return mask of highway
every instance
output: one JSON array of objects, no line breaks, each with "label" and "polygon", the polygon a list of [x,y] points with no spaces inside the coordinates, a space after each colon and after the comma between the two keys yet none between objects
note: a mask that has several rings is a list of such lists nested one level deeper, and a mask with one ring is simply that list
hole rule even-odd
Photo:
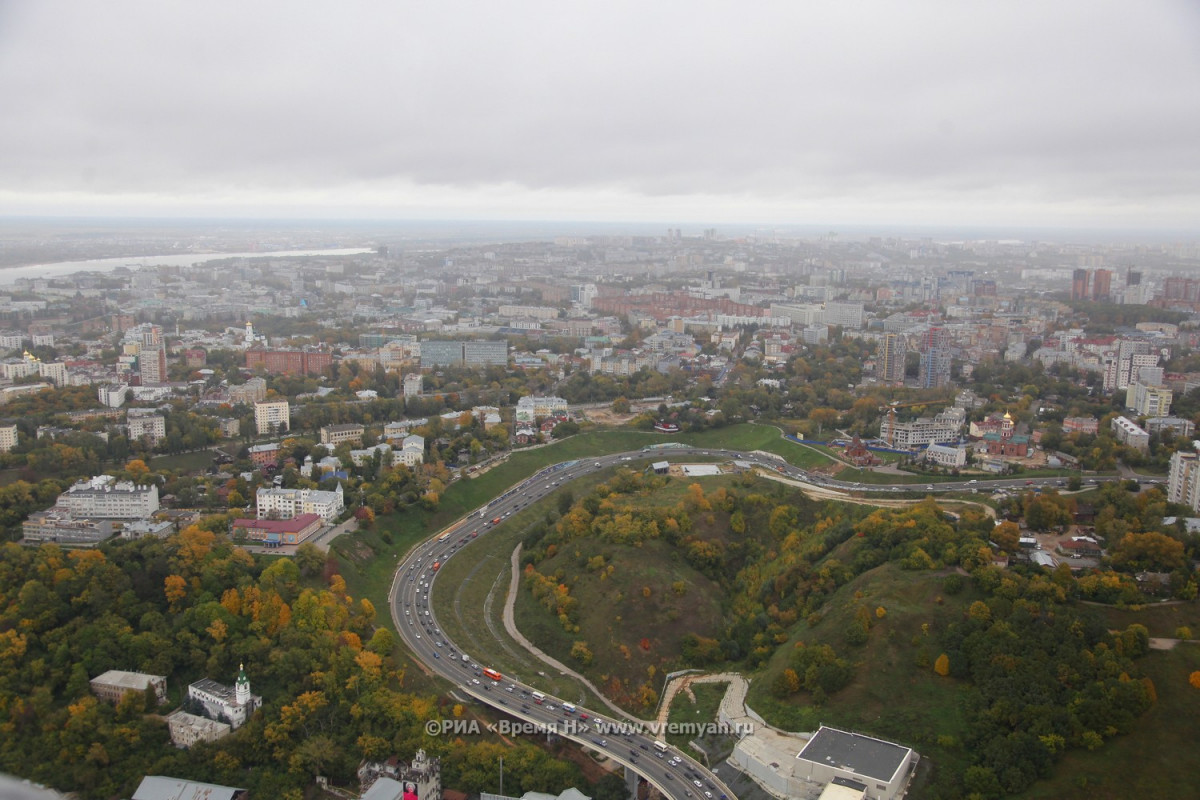
[{"label": "highway", "polygon": [[505,522],[510,516],[570,482],[586,478],[607,467],[699,456],[741,461],[775,471],[788,478],[829,489],[868,494],[1008,489],[1060,485],[1061,479],[1004,479],[932,484],[868,485],[838,481],[794,467],[770,454],[686,446],[633,451],[564,462],[546,467],[413,549],[397,567],[389,597],[392,617],[404,643],[429,669],[460,687],[463,692],[516,718],[541,725],[632,768],[664,794],[672,799],[737,800],[720,778],[676,748],[657,743],[651,732],[635,729],[633,725],[541,693],[536,688],[502,675],[498,681],[484,673],[489,667],[486,653],[466,654],[443,634],[429,599],[440,565],[467,552],[472,542]]}]

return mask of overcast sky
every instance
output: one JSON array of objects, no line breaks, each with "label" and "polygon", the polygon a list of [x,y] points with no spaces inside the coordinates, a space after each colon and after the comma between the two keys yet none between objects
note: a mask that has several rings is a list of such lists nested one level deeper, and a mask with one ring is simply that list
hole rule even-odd
[{"label": "overcast sky", "polygon": [[1103,227],[1200,229],[1200,3],[1195,0],[1063,0],[1028,2],[702,2],[698,0],[445,2],[225,2],[0,0],[0,214],[529,219]]}]

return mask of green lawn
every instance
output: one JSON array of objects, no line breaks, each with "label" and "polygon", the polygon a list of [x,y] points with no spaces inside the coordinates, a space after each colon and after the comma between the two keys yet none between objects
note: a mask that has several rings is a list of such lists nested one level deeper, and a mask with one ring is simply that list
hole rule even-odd
[{"label": "green lawn", "polygon": [[169,470],[188,472],[201,471],[212,465],[214,451],[206,449],[188,453],[153,457],[148,465],[151,470],[159,472]]},{"label": "green lawn", "polygon": [[[728,683],[701,683],[690,686],[695,701],[684,692],[680,692],[675,695],[668,716],[668,725],[672,727],[687,724],[700,724],[716,722],[720,703],[728,687]],[[686,752],[692,752],[686,745],[695,735],[683,733],[671,733],[657,737]]]}]

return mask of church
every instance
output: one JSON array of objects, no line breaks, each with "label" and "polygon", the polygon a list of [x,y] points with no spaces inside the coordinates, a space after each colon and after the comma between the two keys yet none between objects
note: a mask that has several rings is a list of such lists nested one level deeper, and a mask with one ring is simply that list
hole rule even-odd
[{"label": "church", "polygon": [[234,688],[207,678],[202,679],[188,686],[188,700],[196,702],[203,707],[205,715],[211,719],[227,722],[234,730],[246,722],[256,709],[262,706],[262,697],[251,694],[250,685],[243,666],[239,664],[239,671]]}]

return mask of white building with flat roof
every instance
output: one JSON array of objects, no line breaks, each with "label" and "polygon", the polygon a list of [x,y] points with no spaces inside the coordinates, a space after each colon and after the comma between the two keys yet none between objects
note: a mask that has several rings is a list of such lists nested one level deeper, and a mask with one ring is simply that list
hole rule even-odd
[{"label": "white building with flat roof", "polygon": [[59,496],[55,508],[69,512],[71,516],[78,518],[121,519],[142,519],[150,516],[159,509],[159,498],[157,485],[138,486],[130,482],[118,482],[113,476],[101,475],[88,480],[81,480]]},{"label": "white building with flat roof", "polygon": [[829,784],[835,781],[844,786],[850,781],[864,792],[862,796],[871,800],[892,800],[902,795],[918,760],[916,753],[910,748],[875,738],[822,726],[797,755],[795,772],[797,776],[812,782]]},{"label": "white building with flat roof", "polygon": [[257,517],[263,519],[268,518],[289,519],[302,514],[316,514],[327,521],[336,518],[345,510],[343,491],[340,482],[334,491],[303,489],[261,488],[256,491]]}]

